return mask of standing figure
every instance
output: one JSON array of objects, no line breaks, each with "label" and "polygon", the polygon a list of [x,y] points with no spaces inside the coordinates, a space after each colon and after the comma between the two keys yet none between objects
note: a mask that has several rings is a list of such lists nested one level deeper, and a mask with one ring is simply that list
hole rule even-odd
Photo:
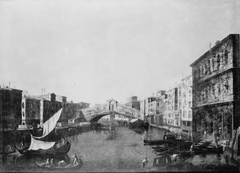
[{"label": "standing figure", "polygon": [[73,163],[74,167],[75,165],[82,164],[81,158],[80,160],[76,155],[76,154],[72,156],[73,158]]},{"label": "standing figure", "polygon": [[46,167],[50,167],[50,162],[48,157],[45,164]]},{"label": "standing figure", "polygon": [[142,168],[144,168],[148,163],[148,159],[146,157],[142,162]]}]

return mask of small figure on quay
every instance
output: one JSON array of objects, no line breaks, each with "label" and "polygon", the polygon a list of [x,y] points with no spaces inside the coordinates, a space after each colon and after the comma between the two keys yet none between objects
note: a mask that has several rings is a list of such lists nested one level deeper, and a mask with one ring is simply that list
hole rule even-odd
[{"label": "small figure on quay", "polygon": [[207,133],[205,129],[204,134],[204,139],[208,138],[207,137]]},{"label": "small figure on quay", "polygon": [[142,159],[142,168],[144,168],[148,163],[148,159],[146,157],[143,161]]},{"label": "small figure on quay", "polygon": [[194,151],[194,142],[190,147],[190,153],[193,153]]},{"label": "small figure on quay", "polygon": [[219,141],[222,135],[222,129],[223,128],[219,127],[218,135],[218,139]]}]

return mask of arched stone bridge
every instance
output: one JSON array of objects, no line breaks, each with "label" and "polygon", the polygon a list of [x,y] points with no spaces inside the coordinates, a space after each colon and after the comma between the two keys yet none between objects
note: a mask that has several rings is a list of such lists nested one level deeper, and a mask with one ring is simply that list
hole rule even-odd
[{"label": "arched stone bridge", "polygon": [[86,109],[82,109],[82,112],[85,117],[86,120],[90,122],[96,122],[100,119],[105,116],[110,115],[110,119],[114,119],[115,117],[120,115],[122,117],[130,119],[139,118],[140,116],[140,111],[137,110],[126,106],[118,103],[116,100],[112,99],[109,99],[106,104],[98,105],[94,107],[91,107]]}]

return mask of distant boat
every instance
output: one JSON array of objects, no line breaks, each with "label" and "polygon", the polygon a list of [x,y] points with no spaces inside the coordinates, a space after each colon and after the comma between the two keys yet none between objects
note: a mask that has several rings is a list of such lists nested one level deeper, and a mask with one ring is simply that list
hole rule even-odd
[{"label": "distant boat", "polygon": [[148,129],[149,125],[149,123],[144,121],[140,119],[133,119],[129,121],[129,127],[132,128],[136,128],[143,127],[145,130]]},{"label": "distant boat", "polygon": [[152,140],[150,139],[144,139],[144,144],[147,145],[157,145],[170,144],[174,143],[176,144],[182,143],[186,142],[182,139],[176,139],[175,135],[171,134],[167,134],[169,135],[164,135],[163,139]]},{"label": "distant boat", "polygon": [[37,137],[30,134],[30,144],[26,141],[22,141],[21,143],[17,143],[15,144],[15,148],[22,154],[45,154],[49,155],[60,154],[65,154],[70,150],[71,144],[62,139],[61,141],[53,142],[45,141],[41,140],[46,137],[46,136],[50,134],[56,126],[56,124],[60,117],[62,110],[61,108],[57,113],[56,113],[47,121],[43,124],[43,132],[42,136]]}]

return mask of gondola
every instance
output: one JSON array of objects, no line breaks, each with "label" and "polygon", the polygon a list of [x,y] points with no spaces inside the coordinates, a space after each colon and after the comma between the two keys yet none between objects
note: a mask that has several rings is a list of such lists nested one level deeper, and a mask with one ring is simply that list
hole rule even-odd
[{"label": "gondola", "polygon": [[154,170],[160,171],[158,170],[164,170],[173,168],[180,165],[188,159],[190,158],[191,154],[191,152],[189,151],[186,151],[179,153],[177,158],[175,161],[175,158],[171,158],[169,154],[166,154],[160,155],[154,159],[152,169],[151,167],[152,172]]},{"label": "gondola", "polygon": [[59,160],[60,164],[56,163],[45,163],[47,162],[40,159],[37,159],[35,162],[36,165],[41,168],[49,170],[69,170],[67,171],[72,170],[77,170],[81,168],[83,164],[81,160],[79,161],[75,164],[73,160],[74,159],[70,159],[67,164],[66,162],[62,163],[61,164],[61,160],[60,162]]}]

